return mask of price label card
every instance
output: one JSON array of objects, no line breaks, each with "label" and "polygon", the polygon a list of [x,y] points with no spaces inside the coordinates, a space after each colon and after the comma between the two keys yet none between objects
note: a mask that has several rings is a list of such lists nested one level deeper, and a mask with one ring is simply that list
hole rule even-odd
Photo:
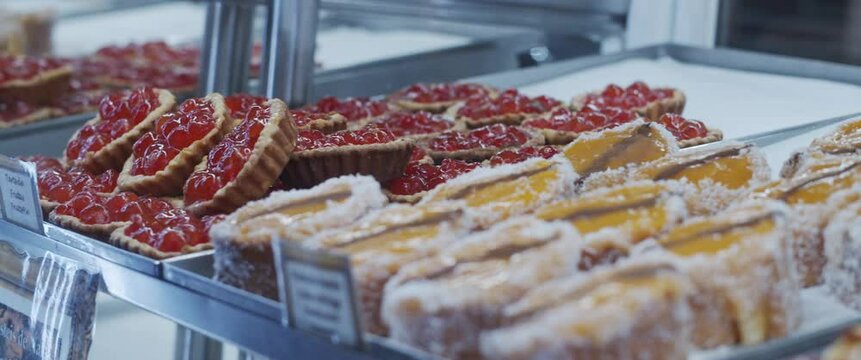
[{"label": "price label card", "polygon": [[41,257],[34,257],[6,242],[0,240],[0,359],[28,360],[33,359],[83,360],[87,359],[92,340],[95,317],[95,300],[100,278],[98,272],[77,262],[48,253]]},{"label": "price label card", "polygon": [[38,233],[44,235],[42,212],[39,201],[36,170],[33,164],[19,161],[5,156],[0,155],[0,211],[4,220]]},{"label": "price label card", "polygon": [[362,328],[357,303],[357,298],[352,276],[349,258],[344,255],[322,250],[305,248],[293,243],[276,239],[272,242],[277,263],[280,297],[284,312],[285,325],[312,332],[329,338],[332,342],[360,348],[363,346]]}]

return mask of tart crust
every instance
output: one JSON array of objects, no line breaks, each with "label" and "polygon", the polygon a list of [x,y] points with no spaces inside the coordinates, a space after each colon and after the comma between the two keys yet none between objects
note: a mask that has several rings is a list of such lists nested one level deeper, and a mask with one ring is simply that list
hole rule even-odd
[{"label": "tart crust", "polygon": [[163,259],[185,254],[211,249],[213,247],[211,243],[204,243],[191,246],[185,245],[180,252],[165,252],[124,234],[125,229],[130,225],[126,224],[117,228],[110,234],[109,243],[115,246],[150,258],[159,259]]},{"label": "tart crust", "polygon": [[0,100],[17,99],[25,101],[29,103],[45,105],[49,104],[51,101],[67,92],[68,88],[68,84],[73,70],[71,66],[67,65],[55,69],[51,69],[40,73],[32,78],[24,80],[17,79],[1,84],[0,85]]},{"label": "tart crust", "polygon": [[[673,89],[673,96],[651,102],[641,107],[630,109],[640,115],[652,121],[657,121],[664,113],[673,113],[680,114],[683,112],[686,102],[686,98],[683,92],[677,89]],[[578,111],[584,106],[585,98],[590,94],[584,94],[576,97],[572,100],[571,107],[573,110]],[[592,95],[598,92],[593,92]]]},{"label": "tart crust", "polygon": [[323,118],[315,119],[302,126],[297,126],[297,130],[316,130],[326,134],[330,134],[347,128],[347,119],[342,115],[335,112],[330,112]]},{"label": "tart crust", "polygon": [[73,216],[57,214],[54,210],[49,215],[49,221],[61,227],[86,235],[101,239],[106,239],[114,230],[127,224],[126,222],[113,222],[105,224],[88,224],[84,223],[79,219]]},{"label": "tart crust", "polygon": [[43,120],[50,118],[53,114],[52,108],[40,108],[34,112],[23,117],[19,118],[9,121],[0,121],[0,129],[22,125]]},{"label": "tart crust", "polygon": [[[276,99],[270,99],[266,104],[270,109],[270,119],[261,132],[250,157],[236,177],[216,192],[212,199],[188,205],[187,210],[196,215],[200,216],[219,213],[228,213],[240,207],[249,201],[259,198],[265,194],[278,178],[285,166],[290,160],[290,155],[296,143],[296,128],[283,101]],[[207,158],[204,157],[194,170],[204,170],[207,166]]]},{"label": "tart crust", "polygon": [[415,145],[413,141],[406,139],[397,139],[391,142],[376,144],[337,146],[308,150],[292,154],[291,159],[281,175],[281,180],[286,184],[301,188],[306,188],[314,186],[328,179],[350,174],[372,175],[378,182],[384,182],[401,175],[408,162]]},{"label": "tart crust", "polygon": [[705,136],[701,137],[682,140],[678,140],[678,144],[680,148],[684,148],[711,143],[723,140],[723,133],[718,129],[706,127],[707,133]]},{"label": "tart crust", "polygon": [[404,195],[395,194],[387,189],[383,189],[383,192],[388,198],[391,202],[405,203],[410,204],[415,204],[419,202],[429,191],[422,191],[414,194]]},{"label": "tart crust", "polygon": [[548,109],[546,112],[538,114],[517,113],[503,114],[484,118],[476,119],[465,116],[458,116],[457,113],[465,104],[465,102],[461,102],[447,109],[446,115],[452,118],[457,119],[457,121],[465,124],[468,128],[473,129],[489,125],[500,123],[508,125],[520,125],[525,120],[533,116],[549,113],[565,105],[562,105]]},{"label": "tart crust", "polygon": [[179,152],[174,158],[170,160],[166,167],[152,175],[132,175],[131,170],[136,156],[132,154],[125,163],[117,180],[117,187],[125,191],[131,191],[142,195],[165,196],[178,195],[182,193],[183,186],[186,180],[193,171],[195,167],[221,139],[231,128],[232,122],[228,118],[223,96],[217,93],[213,93],[206,96],[206,100],[214,106],[215,127],[202,138],[195,141],[190,145]]},{"label": "tart crust", "polygon": [[[83,159],[75,160],[70,160],[65,152],[63,157],[70,166],[80,166],[92,173],[100,173],[110,169],[121,169],[131,153],[134,142],[153,126],[154,121],[173,108],[176,102],[175,96],[169,91],[162,89],[155,89],[158,95],[159,102],[159,106],[154,109],[138,124],[118,138],[115,139],[97,151],[86,153]],[[85,123],[84,126],[94,124],[102,120],[97,116]],[[70,141],[78,136],[80,129],[71,136]]]},{"label": "tart crust", "polygon": [[[425,111],[433,113],[441,113],[445,112],[450,108],[463,103],[465,99],[456,99],[447,101],[443,101],[423,103],[404,99],[396,96],[393,96],[388,99],[391,103],[400,108],[409,111]],[[489,86],[482,86],[487,92],[488,96],[495,97],[498,95],[498,90]]]},{"label": "tart crust", "polygon": [[544,135],[540,132],[525,128],[517,128],[529,135],[529,139],[521,145],[509,147],[498,147],[478,148],[449,151],[439,151],[430,149],[425,147],[427,153],[435,162],[439,162],[443,159],[448,158],[472,162],[480,162],[490,158],[497,153],[503,150],[524,147],[545,145],[545,140]]}]

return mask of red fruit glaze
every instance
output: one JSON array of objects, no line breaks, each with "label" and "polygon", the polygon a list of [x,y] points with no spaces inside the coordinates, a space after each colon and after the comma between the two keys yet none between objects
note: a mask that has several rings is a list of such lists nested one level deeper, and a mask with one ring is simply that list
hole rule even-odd
[{"label": "red fruit glaze", "polygon": [[426,151],[419,147],[415,147],[412,152],[409,161],[410,163],[419,161],[424,159],[428,156],[427,155]]},{"label": "red fruit glaze", "polygon": [[560,101],[544,96],[540,96],[532,98],[519,93],[514,89],[508,89],[495,98],[487,96],[476,96],[471,98],[457,111],[457,115],[474,119],[479,119],[510,114],[537,114],[547,112],[562,105]]},{"label": "red fruit glaze", "polygon": [[321,113],[337,112],[344,116],[349,121],[356,121],[381,115],[389,110],[389,105],[382,101],[372,100],[366,97],[361,97],[341,99],[329,96],[318,101],[315,105],[306,107],[305,110]]},{"label": "red fruit glaze", "polygon": [[17,80],[24,81],[29,80],[35,77],[39,74],[46,71],[56,69],[61,67],[65,64],[59,59],[47,58],[20,57],[14,56],[0,56],[0,85],[9,82]]},{"label": "red fruit glaze", "polygon": [[156,120],[153,130],[143,135],[133,144],[133,154],[134,158],[131,170],[131,175],[153,175],[159,171],[165,169],[172,159],[184,149],[207,135],[217,125],[213,106],[209,101],[200,98],[185,100],[175,112],[168,113]]},{"label": "red fruit glaze", "polygon": [[514,150],[503,150],[491,157],[490,162],[492,166],[517,163],[524,161],[530,158],[541,157],[547,159],[559,153],[557,149],[551,146],[547,146],[535,147],[531,146],[529,147],[525,147]]},{"label": "red fruit glaze", "polygon": [[704,137],[708,134],[708,130],[702,122],[695,120],[686,119],[677,114],[668,113],[661,116],[657,122],[661,124],[679,140],[686,140],[696,138]]},{"label": "red fruit glaze", "polygon": [[138,201],[137,195],[130,193],[121,193],[113,195],[100,195],[91,191],[87,190],[76,194],[68,201],[58,206],[55,210],[56,214],[71,216],[77,218],[82,222],[86,224],[106,224],[115,222],[130,221],[130,216],[129,212],[125,210],[129,205]]},{"label": "red fruit glaze", "polygon": [[110,170],[98,175],[93,175],[79,168],[72,168],[67,171],[54,166],[47,167],[39,169],[37,163],[37,182],[41,199],[54,202],[62,203],[67,201],[76,194],[85,191],[91,191],[97,193],[109,193],[115,191],[118,172],[114,170]]},{"label": "red fruit glaze", "polygon": [[243,120],[210,151],[207,157],[207,167],[192,174],[186,182],[184,192],[184,200],[186,204],[191,204],[212,199],[217,191],[235,179],[250,157],[262,131],[269,122],[270,116],[270,111],[269,107],[252,106]]},{"label": "red fruit glaze", "polygon": [[455,124],[442,115],[428,113],[423,111],[413,112],[400,111],[385,115],[371,123],[377,126],[386,129],[394,135],[400,137],[410,135],[416,135],[440,132],[450,129]]},{"label": "red fruit glaze", "polygon": [[22,156],[17,159],[28,162],[34,163],[38,172],[48,170],[48,169],[63,170],[63,166],[61,162],[57,159],[40,155],[36,155],[32,156]]},{"label": "red fruit glaze", "polygon": [[21,119],[30,115],[39,110],[39,108],[23,101],[10,101],[8,102],[0,102],[0,122],[10,122]]},{"label": "red fruit glaze", "polygon": [[486,87],[478,84],[467,83],[461,84],[448,83],[430,84],[424,84],[418,83],[405,88],[392,95],[393,98],[406,100],[421,103],[427,103],[446,102],[466,99],[475,96],[489,95],[489,91]]},{"label": "red fruit glaze", "polygon": [[97,151],[115,139],[121,136],[145,119],[151,111],[159,106],[158,94],[152,88],[144,87],[132,91],[112,94],[102,99],[99,106],[99,121],[82,127],[77,134],[68,144],[66,150],[67,159],[74,160],[82,159],[88,153]]},{"label": "red fruit glaze", "polygon": [[394,194],[401,195],[410,195],[425,191],[430,190],[441,184],[462,174],[472,171],[480,166],[478,163],[469,163],[458,160],[448,159],[443,159],[440,165],[435,165],[420,163],[409,163],[406,168],[402,176],[386,182],[386,188]]},{"label": "red fruit glaze", "polygon": [[294,122],[297,127],[301,127],[307,125],[314,120],[327,119],[333,112],[324,113],[318,112],[313,111],[305,109],[295,109],[290,111],[291,116]]},{"label": "red fruit glaze", "polygon": [[610,106],[626,109],[633,109],[642,107],[652,102],[673,96],[673,90],[668,88],[661,88],[651,89],[643,81],[638,81],[633,83],[626,88],[613,84],[608,85],[600,94],[590,94],[586,96],[584,106],[593,106],[597,108],[601,108]]},{"label": "red fruit glaze", "polygon": [[615,107],[608,107],[597,109],[591,107],[587,107],[575,113],[566,108],[560,108],[555,110],[548,116],[528,120],[523,123],[523,127],[540,128],[579,133],[582,132],[598,130],[609,128],[633,121],[637,118],[636,114],[631,111]]},{"label": "red fruit glaze", "polygon": [[250,95],[251,94],[236,94],[225,97],[225,103],[230,113],[231,119],[244,119],[249,109],[253,106],[262,106],[268,100],[266,97]]},{"label": "red fruit glaze", "polygon": [[446,132],[438,136],[431,141],[429,145],[430,149],[438,151],[453,151],[477,148],[489,148],[493,147],[500,148],[517,146],[521,145],[529,140],[529,135],[525,132],[516,127],[500,124],[494,124],[469,131],[468,133],[452,132]]},{"label": "red fruit glaze", "polygon": [[163,66],[167,64],[178,65],[194,66],[198,63],[200,56],[200,50],[193,47],[172,47],[162,41],[155,41],[138,44],[133,43],[123,46],[107,46],[100,49],[96,52],[97,56],[104,59],[108,59],[116,61],[135,62],[140,63],[144,62]]},{"label": "red fruit glaze", "polygon": [[297,152],[321,148],[354,145],[364,145],[386,143],[396,140],[395,136],[385,129],[370,126],[365,128],[353,131],[347,130],[341,131],[326,135],[319,131],[315,130],[300,130],[298,134],[296,147],[293,151]]},{"label": "red fruit glaze", "polygon": [[214,217],[205,221],[200,219],[183,209],[169,208],[158,212],[144,212],[146,213],[131,216],[131,224],[125,229],[124,234],[164,252],[179,252],[185,247],[209,242],[208,227],[219,218]]}]

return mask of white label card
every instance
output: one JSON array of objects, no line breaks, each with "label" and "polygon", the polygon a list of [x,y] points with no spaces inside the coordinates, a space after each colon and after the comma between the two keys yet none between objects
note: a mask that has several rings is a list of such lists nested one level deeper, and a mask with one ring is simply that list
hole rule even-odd
[{"label": "white label card", "polygon": [[303,248],[295,244],[276,240],[272,242],[280,265],[278,277],[281,301],[284,306],[286,323],[290,326],[322,335],[329,338],[333,342],[359,348],[363,346],[362,330],[349,260],[347,256],[320,250]]},{"label": "white label card", "polygon": [[39,202],[39,198],[36,172],[34,164],[23,162],[0,155],[0,212],[5,220],[40,234],[44,235],[42,212]]}]

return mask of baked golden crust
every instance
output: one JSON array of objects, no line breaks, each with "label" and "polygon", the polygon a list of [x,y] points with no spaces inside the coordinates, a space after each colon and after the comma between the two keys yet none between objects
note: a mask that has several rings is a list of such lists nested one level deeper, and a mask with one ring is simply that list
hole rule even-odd
[{"label": "baked golden crust", "polygon": [[[439,162],[447,158],[461,160],[469,162],[478,162],[486,160],[490,158],[497,153],[508,148],[493,147],[468,149],[452,151],[441,151],[429,149],[425,143],[420,143],[427,153],[435,162]],[[518,129],[526,133],[530,136],[527,141],[518,147],[539,146],[544,145],[545,141],[544,137],[540,132],[529,129],[520,128]]]},{"label": "baked golden crust", "polygon": [[61,227],[86,235],[94,237],[98,239],[107,239],[114,230],[127,224],[126,222],[113,222],[105,224],[88,224],[84,223],[79,219],[73,216],[57,214],[55,211],[51,211],[49,215],[49,221]]},{"label": "baked golden crust", "polygon": [[385,143],[361,145],[333,146],[302,151],[292,154],[290,160],[280,177],[284,183],[300,188],[306,188],[314,186],[328,179],[350,174],[371,175],[380,182],[384,182],[401,175],[409,160],[415,144],[410,140],[404,139],[398,139]]},{"label": "baked golden crust", "polygon": [[[250,157],[236,177],[216,192],[212,199],[187,205],[186,209],[198,216],[221,213],[228,213],[244,205],[249,201],[257,199],[266,194],[290,160],[290,156],[296,143],[296,129],[283,101],[276,99],[271,99],[265,104],[271,108],[269,121],[261,132]],[[207,164],[206,156],[194,170],[206,169]]]},{"label": "baked golden crust", "polygon": [[[161,89],[154,89],[158,94],[159,102],[159,106],[152,110],[141,122],[121,136],[107,144],[98,151],[86,153],[82,159],[74,160],[68,158],[64,150],[64,159],[69,166],[79,166],[92,173],[100,173],[110,169],[114,169],[118,170],[122,168],[132,152],[133,143],[151,128],[156,120],[175,106],[176,100],[175,96],[169,91]],[[98,116],[84,124],[85,126],[97,123],[102,120]],[[71,139],[75,139],[80,131],[80,129],[72,135]]]},{"label": "baked golden crust", "polygon": [[[670,97],[654,101],[642,107],[630,109],[639,115],[653,121],[658,121],[661,115],[668,113],[682,114],[686,103],[686,99],[685,95],[681,90],[673,89],[673,95]],[[571,107],[573,110],[578,111],[583,107],[586,97],[590,94],[584,94],[576,97],[572,100]]]},{"label": "baked golden crust", "polygon": [[164,252],[150,245],[128,236],[124,233],[129,224],[125,224],[117,228],[110,233],[109,242],[115,246],[147,257],[159,260],[181,255],[196,252],[207,250],[212,248],[212,243],[207,243],[199,244],[192,246],[185,245],[180,252]]},{"label": "baked golden crust", "polygon": [[53,112],[50,108],[40,108],[34,112],[23,117],[14,120],[8,121],[0,121],[0,129],[10,127],[23,125],[47,119],[52,116]]},{"label": "baked golden crust", "polygon": [[383,189],[384,193],[391,202],[405,203],[410,204],[415,204],[419,202],[422,198],[422,197],[428,193],[428,191],[422,191],[414,194],[406,195],[401,195],[393,193],[387,189]]},{"label": "baked golden crust", "polygon": [[723,133],[718,129],[706,127],[707,133],[706,135],[702,137],[680,140],[678,142],[680,148],[685,148],[721,141],[723,138]]},{"label": "baked golden crust", "polygon": [[170,160],[166,167],[152,175],[132,175],[131,170],[136,156],[132,154],[125,163],[117,179],[117,187],[121,190],[134,192],[141,195],[164,196],[182,195],[183,186],[189,175],[194,171],[195,167],[231,128],[232,123],[229,119],[223,96],[217,93],[207,95],[206,100],[212,104],[214,109],[215,127],[202,138],[195,141],[187,147],[181,150],[174,158]]},{"label": "baked golden crust", "polygon": [[0,100],[11,100],[13,99],[22,100],[32,104],[47,105],[57,98],[67,92],[69,82],[73,69],[70,65],[65,65],[58,68],[45,71],[38,74],[32,78],[23,80],[18,79],[5,82],[0,85]]},{"label": "baked golden crust", "polygon": [[326,134],[328,134],[347,129],[347,119],[342,115],[335,112],[331,112],[326,114],[324,118],[315,119],[301,126],[297,126],[297,130],[316,130]]}]

